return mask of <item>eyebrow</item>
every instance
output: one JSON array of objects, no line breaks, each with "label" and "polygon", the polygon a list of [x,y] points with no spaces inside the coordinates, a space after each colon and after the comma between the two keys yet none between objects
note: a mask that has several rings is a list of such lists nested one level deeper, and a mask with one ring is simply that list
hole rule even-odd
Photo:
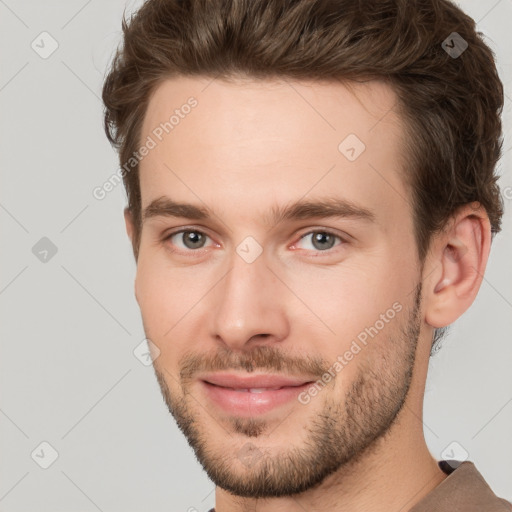
[{"label": "eyebrow", "polygon": [[[311,201],[305,200],[299,200],[284,206],[273,205],[262,221],[271,226],[287,221],[302,220],[317,218],[328,218],[333,217],[358,219],[375,222],[375,213],[369,209],[340,198],[328,197]],[[218,216],[208,208],[187,203],[179,203],[166,196],[163,196],[154,200],[144,209],[142,217],[143,223],[151,218],[160,217],[173,217],[197,220],[207,219]]]}]

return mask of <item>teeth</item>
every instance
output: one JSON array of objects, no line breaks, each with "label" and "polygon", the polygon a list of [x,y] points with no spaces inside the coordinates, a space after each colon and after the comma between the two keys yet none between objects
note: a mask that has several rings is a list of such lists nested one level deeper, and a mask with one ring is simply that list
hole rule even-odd
[{"label": "teeth", "polygon": [[277,390],[282,388],[280,387],[275,387],[273,388],[259,388],[239,389],[234,389],[234,391],[243,392],[259,393],[263,393],[264,391],[273,390]]}]

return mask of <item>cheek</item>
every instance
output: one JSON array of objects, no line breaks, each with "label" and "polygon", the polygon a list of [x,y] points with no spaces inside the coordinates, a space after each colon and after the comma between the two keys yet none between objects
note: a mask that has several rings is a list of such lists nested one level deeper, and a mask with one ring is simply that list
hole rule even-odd
[{"label": "cheek", "polygon": [[164,249],[155,251],[141,251],[139,258],[135,283],[136,294],[143,316],[155,324],[159,322],[171,322],[176,318],[180,318],[205,293],[201,284],[204,280],[200,278],[197,271],[193,268],[179,267],[171,267],[167,259]]},{"label": "cheek", "polygon": [[[368,261],[363,262],[343,263],[336,267],[318,268],[304,272],[297,269],[287,275],[285,279],[290,285],[297,297],[305,304],[312,315],[317,317],[319,325],[328,328],[335,337],[340,341],[373,323],[400,298],[400,293],[403,293],[403,283],[399,283],[389,276],[389,272],[376,262]],[[304,305],[300,305],[302,311],[304,312]]]},{"label": "cheek", "polygon": [[158,278],[159,273],[149,265],[146,265],[143,260],[139,259],[135,283],[135,287],[137,299],[145,325],[152,332],[160,332],[160,324],[164,323],[169,311],[172,311],[172,303],[168,302],[172,299],[172,293],[170,293],[170,289],[162,275]]},{"label": "cheek", "polygon": [[158,355],[153,362],[155,369],[166,384],[173,396],[180,392],[176,387],[178,375],[177,361],[179,357],[179,347],[175,342],[176,337],[173,328],[178,322],[180,317],[177,308],[180,298],[175,289],[161,272],[153,265],[146,265],[144,261],[139,258],[135,283],[136,294],[143,322],[145,334],[158,349]]},{"label": "cheek", "polygon": [[[412,276],[404,276],[402,282],[390,273],[390,257],[386,258],[381,255],[375,256],[364,261],[347,263],[336,267],[312,270],[307,272],[295,272],[287,277],[295,293],[309,307],[307,312],[302,304],[298,305],[301,311],[311,318],[312,325],[307,342],[310,350],[320,353],[332,367],[332,371],[339,376],[336,387],[344,390],[367,364],[374,366],[380,361],[382,354],[394,350],[393,345],[404,322],[405,301],[409,300],[404,279],[412,279]],[[298,325],[305,326],[305,317],[303,313],[297,317]]]},{"label": "cheek", "polygon": [[185,314],[187,309],[188,300],[187,293],[188,287],[182,285],[183,283],[174,279],[172,273],[154,260],[139,258],[135,283],[135,291],[147,336],[162,348],[166,340],[172,335],[170,331]]},{"label": "cheek", "polygon": [[[168,372],[176,377],[178,370],[177,366],[179,360],[191,347],[191,339],[198,340],[202,339],[201,332],[204,322],[197,321],[197,315],[200,310],[199,304],[208,291],[208,282],[204,276],[199,276],[197,270],[182,268],[171,268],[155,254],[150,257],[143,255],[139,259],[135,283],[135,290],[143,321],[146,336],[161,350],[156,362],[164,374]],[[169,381],[169,386],[174,384]],[[171,379],[167,374],[167,380]]]}]

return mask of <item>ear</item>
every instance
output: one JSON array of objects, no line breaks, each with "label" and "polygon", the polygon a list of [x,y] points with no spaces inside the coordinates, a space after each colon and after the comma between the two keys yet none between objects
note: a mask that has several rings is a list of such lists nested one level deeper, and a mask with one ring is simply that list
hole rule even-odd
[{"label": "ear", "polygon": [[471,203],[460,208],[452,217],[445,228],[441,233],[434,235],[424,271],[426,277],[425,302],[425,322],[435,328],[445,327],[452,323],[464,313],[474,301],[482,282],[489,254],[491,241],[491,228],[488,216],[484,208],[478,203]]},{"label": "ear", "polygon": [[124,210],[124,215],[125,221],[126,231],[131,243],[132,247],[133,254],[136,262],[138,261],[138,252],[139,248],[138,246],[140,241],[137,235],[132,212],[127,206]]},{"label": "ear", "polygon": [[[127,206],[124,210],[124,217],[125,221],[126,231],[131,243],[133,248],[135,247],[134,242],[134,226],[133,217],[131,212]],[[134,286],[134,294],[137,302],[139,302],[138,295],[137,284],[137,280],[138,272],[135,277]],[[137,263],[137,254],[134,248],[134,255]]]},{"label": "ear", "polygon": [[134,226],[132,214],[128,207],[127,206],[124,210],[124,215],[126,230],[128,236],[133,246],[133,240]]}]

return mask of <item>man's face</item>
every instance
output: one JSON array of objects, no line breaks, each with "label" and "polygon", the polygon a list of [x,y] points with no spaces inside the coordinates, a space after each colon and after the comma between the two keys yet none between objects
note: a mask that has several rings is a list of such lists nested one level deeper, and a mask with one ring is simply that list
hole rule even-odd
[{"label": "man's face", "polygon": [[[142,144],[151,137],[157,144],[140,163],[140,181],[143,213],[151,205],[143,224],[136,279],[136,294],[147,336],[161,351],[153,365],[167,405],[211,478],[219,486],[241,496],[283,496],[311,488],[373,446],[390,427],[407,397],[421,324],[420,297],[421,270],[417,258],[409,194],[400,175],[403,158],[400,142],[403,128],[393,108],[397,98],[386,85],[375,82],[353,85],[352,92],[340,83],[258,82],[235,84],[196,78],[178,78],[162,83],[151,98],[141,134]],[[274,216],[296,203],[326,203],[340,209],[334,217],[315,207],[294,209],[290,215]],[[167,199],[210,211],[208,216],[190,216],[188,211],[163,204]],[[167,134],[159,128],[176,110],[180,108],[179,120]],[[192,95],[198,105],[181,109]]]}]

